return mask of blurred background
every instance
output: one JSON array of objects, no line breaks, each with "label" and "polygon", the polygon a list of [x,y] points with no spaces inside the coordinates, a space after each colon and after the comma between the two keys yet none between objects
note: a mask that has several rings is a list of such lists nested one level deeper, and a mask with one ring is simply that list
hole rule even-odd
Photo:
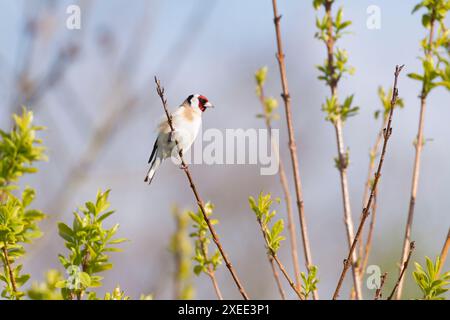
[{"label": "blurred background", "polygon": [[[24,267],[37,280],[43,279],[46,270],[60,267],[56,255],[65,250],[56,230],[56,221],[71,221],[73,209],[94,197],[97,190],[111,188],[112,208],[118,210],[110,221],[120,223],[119,236],[130,238],[122,253],[113,254],[114,269],[105,273],[104,287],[98,292],[111,291],[118,283],[131,297],[138,298],[141,293],[153,293],[156,299],[173,299],[174,260],[168,249],[170,238],[176,227],[170,208],[175,204],[184,209],[195,209],[195,202],[183,172],[169,161],[162,166],[150,187],[142,182],[155,136],[154,128],[163,114],[152,76],[158,75],[166,89],[172,109],[192,93],[203,93],[217,108],[204,114],[203,129],[264,128],[264,122],[254,116],[262,111],[255,93],[254,72],[263,65],[269,68],[266,94],[279,98],[281,90],[278,71],[271,1],[205,0],[176,1],[114,0],[61,1],[41,0],[0,0],[0,128],[9,129],[11,112],[18,112],[22,104],[35,111],[36,123],[48,127],[41,135],[48,149],[49,161],[39,165],[40,173],[22,179],[23,185],[30,185],[39,191],[35,205],[50,215],[42,225],[45,236],[29,247]],[[350,152],[349,180],[354,221],[359,219],[370,150],[380,125],[373,115],[381,106],[377,96],[377,86],[391,87],[395,64],[407,65],[398,87],[406,107],[396,113],[378,198],[378,209],[372,254],[369,261],[390,274],[385,287],[391,288],[397,275],[397,263],[400,257],[408,206],[414,151],[413,145],[418,121],[420,83],[404,76],[409,72],[421,72],[419,43],[426,33],[420,22],[421,14],[410,15],[416,1],[337,1],[344,7],[345,18],[353,21],[352,32],[340,41],[340,47],[349,50],[349,63],[356,68],[356,74],[341,81],[339,92],[342,97],[353,93],[361,112],[345,124],[344,133]],[[325,48],[314,36],[316,14],[310,1],[279,0],[279,10],[283,17],[281,24],[303,184],[306,215],[314,264],[319,266],[319,293],[322,298],[330,298],[337,282],[347,250],[338,172],[332,159],[337,155],[334,130],[320,108],[329,91],[318,79],[316,67],[325,59]],[[214,202],[220,238],[250,296],[256,299],[279,298],[254,214],[248,208],[247,197],[263,191],[282,197],[278,176],[261,176],[258,165],[192,165],[191,170],[203,199]],[[450,225],[450,125],[449,94],[443,89],[436,89],[429,97],[425,128],[426,138],[412,238],[417,242],[413,260],[423,264],[425,254],[433,258],[439,254]],[[241,298],[226,268],[222,266],[216,273],[225,298]],[[279,109],[282,119],[274,124],[280,128],[281,155],[286,163],[293,192],[283,108]],[[209,280],[205,275],[194,278],[198,299],[216,298]],[[81,6],[81,30],[66,29],[67,7],[72,4]],[[365,27],[370,4],[381,8],[381,28],[373,31]],[[285,240],[279,255],[292,275],[289,242]],[[409,267],[404,297],[418,297]],[[348,274],[340,298],[348,297],[352,276]],[[365,288],[365,297],[373,297],[374,292]],[[285,205],[276,206],[285,218]],[[300,263],[305,266],[299,242]],[[286,291],[294,298],[285,282]]]}]

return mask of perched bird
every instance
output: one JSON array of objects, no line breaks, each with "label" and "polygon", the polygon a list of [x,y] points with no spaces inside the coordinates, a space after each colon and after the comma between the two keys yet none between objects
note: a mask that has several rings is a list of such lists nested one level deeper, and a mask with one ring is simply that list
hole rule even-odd
[{"label": "perched bird", "polygon": [[195,94],[188,97],[171,116],[174,129],[173,134],[167,119],[158,125],[158,131],[159,133],[149,159],[150,167],[144,181],[150,184],[157,169],[164,159],[171,157],[172,155],[177,156],[178,152],[178,148],[176,148],[176,141],[181,151],[185,152],[189,149],[196,138],[202,123],[202,113],[208,108],[212,108],[212,105],[204,95]]}]

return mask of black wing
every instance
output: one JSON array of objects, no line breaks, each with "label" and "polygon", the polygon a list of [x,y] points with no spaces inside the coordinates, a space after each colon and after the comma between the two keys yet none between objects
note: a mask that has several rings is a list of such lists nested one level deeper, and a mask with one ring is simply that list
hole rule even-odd
[{"label": "black wing", "polygon": [[156,153],[157,149],[157,145],[158,139],[156,139],[152,152],[148,161],[148,163],[151,163]]}]

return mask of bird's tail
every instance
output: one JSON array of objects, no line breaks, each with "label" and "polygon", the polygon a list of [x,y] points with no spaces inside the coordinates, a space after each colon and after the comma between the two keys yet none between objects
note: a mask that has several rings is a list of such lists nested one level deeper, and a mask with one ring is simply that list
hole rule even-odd
[{"label": "bird's tail", "polygon": [[157,169],[161,163],[161,158],[158,156],[156,156],[152,162],[148,172],[145,178],[144,182],[148,183],[150,185],[154,177],[155,173]]}]

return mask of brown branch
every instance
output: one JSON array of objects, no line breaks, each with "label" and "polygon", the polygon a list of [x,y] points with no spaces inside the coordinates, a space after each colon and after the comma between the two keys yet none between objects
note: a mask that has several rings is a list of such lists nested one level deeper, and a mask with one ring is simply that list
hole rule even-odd
[{"label": "brown branch", "polygon": [[376,289],[374,300],[378,300],[382,298],[382,289],[385,283],[385,281],[387,277],[387,272],[385,272],[380,278],[380,287]]},{"label": "brown branch", "polygon": [[[239,291],[244,299],[248,300],[249,298],[244,289],[237,275],[235,270],[230,261],[220,242],[217,234],[211,222],[206,213],[202,199],[201,199],[196,186],[191,175],[188,167],[183,158],[183,153],[181,149],[177,140],[175,139],[176,146],[178,149],[178,153],[180,158],[182,171],[184,171],[188,179],[189,183],[205,221],[207,224],[211,234],[213,240],[222,256],[223,259]],[[155,81],[157,88],[157,92],[161,100],[168,122],[170,128],[172,133],[175,131],[173,126],[172,119],[169,113],[167,105],[167,101],[164,95],[164,88],[162,88],[159,80],[155,76]]]},{"label": "brown branch", "polygon": [[277,272],[274,260],[272,256],[268,256],[269,260],[272,270],[277,286],[279,293],[282,299],[282,300],[286,300],[286,298],[284,290],[282,286],[281,280],[280,280],[278,272]]},{"label": "brown branch", "polygon": [[[340,115],[333,123],[335,130],[339,163],[338,168],[340,175],[340,180],[344,213],[344,222],[346,229],[348,247],[350,248],[354,238],[354,225],[352,217],[348,182],[347,169],[348,165],[347,161],[345,144],[343,136],[343,122]],[[332,1],[327,1],[325,4],[325,9],[328,23],[327,28],[327,39],[326,43],[327,51],[327,60],[330,77],[329,86],[331,91],[331,95],[337,99],[337,89],[339,78],[336,74],[334,60],[334,48],[336,39],[333,30]],[[362,294],[360,278],[355,266],[352,263],[352,272],[355,297],[358,300],[362,299]],[[357,260],[356,250],[352,254],[352,259],[356,264]]]},{"label": "brown branch", "polygon": [[216,279],[214,271],[213,272],[212,267],[209,267],[208,273],[207,273],[211,280],[216,294],[219,300],[223,300],[223,298],[222,294],[218,285],[217,279]]},{"label": "brown branch", "polygon": [[413,251],[414,251],[415,247],[415,243],[413,240],[410,244],[410,245],[407,258],[403,264],[402,263],[402,268],[398,279],[390,295],[387,300],[392,300],[393,297],[397,289],[402,281],[404,274],[405,273],[407,268]]},{"label": "brown branch", "polygon": [[446,239],[440,254],[440,267],[438,273],[439,274],[446,261],[447,256],[450,246],[450,228],[449,230]]},{"label": "brown branch", "polygon": [[2,246],[2,250],[4,258],[5,267],[7,271],[8,272],[12,287],[13,292],[16,293],[17,291],[17,287],[15,278],[9,259],[8,251],[6,242],[5,242],[3,248]]},{"label": "brown branch", "polygon": [[[418,188],[422,150],[423,146],[423,140],[424,122],[425,116],[427,95],[425,92],[425,82],[422,85],[422,91],[420,97],[420,109],[418,129],[415,147],[415,157],[413,170],[411,190],[408,213],[404,239],[400,266],[403,264],[407,257],[411,239],[411,233]],[[430,57],[432,48],[434,30],[435,26],[434,12],[431,17],[428,44],[428,46],[425,51],[426,57]],[[400,299],[402,294],[403,286],[403,280],[401,280],[396,296],[396,299]]]},{"label": "brown branch", "polygon": [[[302,190],[297,153],[296,152],[297,149],[295,139],[291,108],[291,98],[289,93],[285,62],[284,60],[285,56],[283,50],[280,23],[281,15],[278,15],[277,4],[277,0],[272,0],[277,47],[277,55],[276,55],[279,67],[282,89],[282,97],[284,102],[289,140],[289,147],[293,171],[296,195],[296,200],[299,216],[301,233],[303,242],[303,248],[306,266],[309,271],[312,265],[309,240],[304,209]],[[318,299],[318,292],[314,290],[313,295],[314,299]]]},{"label": "brown branch", "polygon": [[280,261],[277,256],[276,253],[273,253],[272,257],[277,264],[279,268],[282,272],[284,276],[293,290],[294,290],[300,300],[305,300],[305,299],[299,289],[295,284],[288,274],[284,266]]},{"label": "brown branch", "polygon": [[382,149],[376,173],[375,172],[374,180],[371,191],[368,201],[366,205],[363,209],[362,217],[356,233],[355,239],[354,239],[348,254],[347,259],[344,260],[344,266],[341,274],[335,291],[333,295],[333,300],[337,299],[340,290],[347,271],[352,263],[353,253],[359,240],[365,222],[370,213],[370,209],[373,201],[379,180],[381,176],[381,170],[383,165],[386,152],[387,148],[387,144],[391,135],[392,131],[392,127],[391,127],[394,108],[398,97],[398,91],[397,86],[398,78],[404,66],[396,66],[394,77],[395,75],[394,81],[393,92],[391,102],[391,107],[387,124],[384,130],[383,135],[384,140]]},{"label": "brown branch", "polygon": [[286,206],[288,222],[288,226],[289,236],[291,248],[291,253],[295,275],[296,283],[299,287],[301,282],[300,277],[300,268],[298,260],[297,240],[296,233],[296,229],[295,225],[293,212],[291,202],[292,204],[292,198],[290,193],[284,164],[279,154],[279,147],[276,142],[272,137],[272,129],[270,117],[265,110],[265,99],[264,88],[260,85],[260,92],[259,97],[265,119],[266,127],[269,133],[272,148],[276,154],[279,166],[279,174],[280,182],[284,195]]}]

